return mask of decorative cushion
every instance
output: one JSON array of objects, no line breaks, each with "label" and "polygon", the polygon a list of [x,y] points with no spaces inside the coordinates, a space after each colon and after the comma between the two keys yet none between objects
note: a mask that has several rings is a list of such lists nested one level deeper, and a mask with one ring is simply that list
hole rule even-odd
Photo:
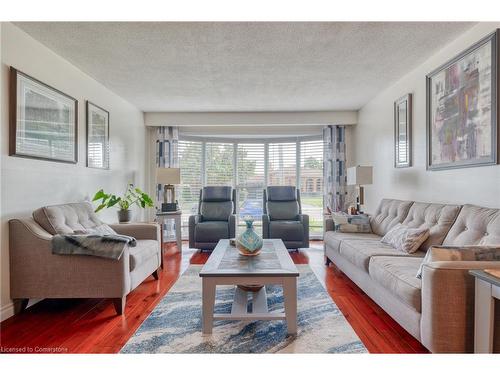
[{"label": "decorative cushion", "polygon": [[421,245],[429,236],[429,228],[423,228],[422,229],[416,228],[410,228],[402,224],[396,224],[381,240],[381,242],[390,245],[396,249],[403,252],[411,254],[417,251]]},{"label": "decorative cushion", "polygon": [[463,206],[455,222],[443,241],[443,245],[461,246],[476,245],[500,245],[500,209],[491,209],[467,204]]},{"label": "decorative cushion", "polygon": [[417,272],[416,277],[420,279],[421,278],[424,265],[436,261],[500,261],[500,246],[473,246],[433,246],[429,248]]},{"label": "decorative cushion", "polygon": [[297,201],[297,191],[295,186],[268,186],[267,189],[267,201]]},{"label": "decorative cushion", "polygon": [[383,236],[393,227],[397,224],[403,222],[407,215],[410,208],[413,203],[412,201],[406,201],[390,199],[382,199],[374,215],[370,217],[370,221],[372,232],[378,235]]},{"label": "decorative cushion", "polygon": [[455,221],[460,211],[461,206],[457,205],[450,205],[416,202],[411,207],[406,218],[403,222],[403,224],[411,228],[429,229],[429,238],[420,246],[420,250],[425,251],[431,246],[436,245],[441,245],[446,235]]},{"label": "decorative cushion", "polygon": [[71,203],[59,205],[47,206],[40,208],[33,212],[33,218],[39,225],[52,235],[59,234],[72,234],[76,231],[83,231],[97,227],[102,225],[103,223],[94,212],[92,205],[88,202],[82,202],[80,203]]}]

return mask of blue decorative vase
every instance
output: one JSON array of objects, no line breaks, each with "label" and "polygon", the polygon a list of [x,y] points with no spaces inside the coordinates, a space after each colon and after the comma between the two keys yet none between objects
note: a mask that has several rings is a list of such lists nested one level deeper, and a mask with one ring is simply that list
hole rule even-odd
[{"label": "blue decorative vase", "polygon": [[261,249],[263,245],[263,240],[255,231],[253,225],[253,219],[244,219],[247,227],[245,231],[238,236],[236,242],[236,246],[241,254],[247,256],[254,256],[259,254]]}]

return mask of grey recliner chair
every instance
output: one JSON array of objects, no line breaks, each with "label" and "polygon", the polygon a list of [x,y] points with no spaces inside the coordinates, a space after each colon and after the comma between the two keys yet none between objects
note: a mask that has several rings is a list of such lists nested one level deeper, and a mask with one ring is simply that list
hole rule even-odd
[{"label": "grey recliner chair", "polygon": [[204,250],[213,250],[220,239],[227,239],[235,237],[235,226],[236,222],[235,213],[235,191],[229,186],[207,186],[200,190],[200,198],[198,208],[198,214],[189,217],[189,247]]},{"label": "grey recliner chair", "polygon": [[270,186],[264,190],[263,199],[263,214],[262,218],[263,232],[263,238],[275,238],[282,239],[287,249],[292,249],[305,248],[309,247],[309,216],[302,213],[300,194],[299,190],[292,186]]}]

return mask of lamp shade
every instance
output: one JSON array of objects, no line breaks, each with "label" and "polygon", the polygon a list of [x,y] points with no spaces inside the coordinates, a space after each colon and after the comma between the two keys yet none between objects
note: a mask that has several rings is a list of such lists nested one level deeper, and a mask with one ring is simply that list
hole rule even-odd
[{"label": "lamp shade", "polygon": [[158,184],[167,185],[171,185],[180,184],[180,169],[178,168],[157,168],[156,171],[156,179]]},{"label": "lamp shade", "polygon": [[372,184],[372,166],[358,166],[352,167],[347,169],[347,185],[367,185]]}]

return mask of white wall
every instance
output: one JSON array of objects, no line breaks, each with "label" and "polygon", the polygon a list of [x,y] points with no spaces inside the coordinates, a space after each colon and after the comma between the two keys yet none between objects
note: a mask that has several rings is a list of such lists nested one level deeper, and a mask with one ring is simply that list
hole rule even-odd
[{"label": "white wall", "polygon": [[[358,114],[358,124],[354,127],[355,163],[362,165],[374,165],[374,184],[365,188],[366,212],[373,212],[381,198],[387,197],[432,202],[470,203],[485,206],[500,208],[500,165],[439,171],[426,171],[426,85],[425,76],[430,72],[499,27],[499,23],[481,23],[471,29],[427,60],[427,61],[382,92],[361,109]],[[394,149],[394,133],[393,102],[406,93],[413,93],[413,168],[397,169],[393,167]]]},{"label": "white wall", "polygon": [[[120,194],[125,188],[127,183],[131,182],[141,186],[145,186],[145,134],[144,117],[142,112],[88,76],[16,27],[9,23],[2,23],[1,28],[1,174],[1,254],[0,259],[1,295],[0,304],[2,321],[12,313],[9,288],[8,219],[29,216],[33,210],[41,206],[68,202],[81,201],[92,196],[100,188]],[[60,90],[77,99],[79,107],[78,126],[78,165],[44,161],[8,156],[8,92],[9,66],[12,66]],[[110,111],[110,171],[86,168],[85,100],[88,100]],[[115,209],[111,209],[101,215],[104,221],[117,222]]]}]

